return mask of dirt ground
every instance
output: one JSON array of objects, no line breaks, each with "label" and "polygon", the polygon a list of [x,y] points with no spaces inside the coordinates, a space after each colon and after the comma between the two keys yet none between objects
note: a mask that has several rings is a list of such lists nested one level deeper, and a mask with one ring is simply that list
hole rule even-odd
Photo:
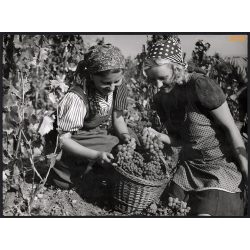
[{"label": "dirt ground", "polygon": [[109,202],[107,198],[103,193],[99,192],[99,197],[94,197],[86,199],[81,196],[78,191],[74,189],[68,190],[63,190],[56,188],[53,186],[44,187],[34,198],[34,200],[29,214],[28,210],[27,203],[23,197],[28,197],[31,192],[32,188],[32,184],[24,183],[23,185],[22,192],[18,191],[9,191],[5,194],[4,201],[4,210],[3,215],[6,216],[122,216],[123,214],[112,210]]}]

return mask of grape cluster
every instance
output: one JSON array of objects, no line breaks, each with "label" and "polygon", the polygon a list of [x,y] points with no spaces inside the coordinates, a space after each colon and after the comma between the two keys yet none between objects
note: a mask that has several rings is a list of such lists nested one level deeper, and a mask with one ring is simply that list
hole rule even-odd
[{"label": "grape cluster", "polygon": [[148,127],[152,126],[152,123],[148,121],[139,121],[134,127],[133,125],[133,130],[137,135],[141,135],[143,133],[143,129],[146,127]]},{"label": "grape cluster", "polygon": [[162,180],[169,176],[169,174],[167,173],[165,173],[164,169],[160,161],[151,161],[147,163],[145,163],[144,170],[142,177],[147,180],[153,181]]},{"label": "grape cluster", "polygon": [[190,210],[190,207],[188,207],[186,202],[181,201],[177,198],[175,198],[169,197],[168,204],[169,207],[175,212],[177,216],[184,216],[188,214]]},{"label": "grape cluster", "polygon": [[143,211],[141,215],[150,216],[187,216],[190,211],[190,207],[188,207],[186,202],[181,201],[177,198],[169,197],[168,202],[166,203],[158,202],[160,203],[153,203],[144,211]]},{"label": "grape cluster", "polygon": [[164,157],[162,150],[164,147],[163,143],[161,142],[157,136],[154,136],[150,135],[150,133],[149,128],[144,128],[143,132],[142,141],[143,145],[146,150],[149,150],[149,152],[151,156],[151,158],[153,158],[157,160]]},{"label": "grape cluster", "polygon": [[160,155],[155,154],[149,157],[146,151],[143,155],[140,153],[135,151],[136,146],[134,138],[130,140],[128,144],[118,145],[118,152],[116,156],[116,162],[118,166],[126,172],[132,175],[146,180],[153,181],[159,181],[169,177],[169,173],[166,171],[166,167],[163,164],[159,156]]},{"label": "grape cluster", "polygon": [[128,144],[118,145],[117,162],[118,164],[122,164],[125,163],[130,162],[133,157],[134,151],[136,147],[136,143],[134,138],[131,138]]}]

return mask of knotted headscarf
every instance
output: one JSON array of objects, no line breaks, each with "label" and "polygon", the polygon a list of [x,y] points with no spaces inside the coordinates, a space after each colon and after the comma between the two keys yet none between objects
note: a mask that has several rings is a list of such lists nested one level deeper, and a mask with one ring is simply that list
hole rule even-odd
[{"label": "knotted headscarf", "polygon": [[120,69],[124,69],[125,67],[125,59],[120,50],[120,49],[110,44],[103,44],[101,45],[96,45],[89,48],[88,52],[84,55],[84,60],[80,61],[77,67],[75,74],[75,81],[76,83],[81,85],[85,88],[85,83],[90,81],[90,74],[101,72],[109,70]]},{"label": "knotted headscarf", "polygon": [[117,69],[123,69],[125,66],[125,59],[120,50],[120,49],[110,44],[105,44],[101,45],[92,46],[86,54],[84,59],[85,63],[86,69],[89,73],[94,73],[108,70]]},{"label": "knotted headscarf", "polygon": [[183,59],[182,54],[182,50],[180,44],[177,39],[173,37],[169,37],[168,39],[160,40],[154,43],[153,43],[149,46],[147,56],[145,62],[145,66],[146,68],[154,65],[154,61],[163,59],[162,60],[166,62],[164,63],[170,62],[178,64],[185,67],[187,65],[186,64]]}]

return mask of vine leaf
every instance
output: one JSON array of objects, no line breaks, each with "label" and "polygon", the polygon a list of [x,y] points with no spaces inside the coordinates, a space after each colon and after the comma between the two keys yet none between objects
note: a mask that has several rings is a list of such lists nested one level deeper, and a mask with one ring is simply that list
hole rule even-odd
[{"label": "vine leaf", "polygon": [[35,124],[30,123],[28,127],[29,131],[33,133],[36,133],[38,129],[39,125],[39,123],[35,123]]},{"label": "vine leaf", "polygon": [[31,87],[29,82],[26,80],[24,82],[23,91],[24,95],[25,94],[29,91],[30,91]]},{"label": "vine leaf", "polygon": [[52,130],[53,130],[53,125],[54,119],[50,118],[52,117],[47,116],[46,115],[43,119],[39,129],[38,132],[39,133],[43,136],[47,134]]},{"label": "vine leaf", "polygon": [[10,175],[10,171],[7,169],[3,171],[3,173],[2,178],[3,182],[7,181],[7,180]]},{"label": "vine leaf", "polygon": [[48,58],[48,50],[50,49],[46,48],[41,48],[40,50],[39,57],[39,61],[45,62],[44,61]]},{"label": "vine leaf", "polygon": [[13,86],[10,86],[10,93],[15,95],[17,98],[21,99],[21,96],[20,93],[21,95],[20,91]]},{"label": "vine leaf", "polygon": [[18,110],[18,106],[16,105],[12,106],[10,106],[10,111],[8,113],[4,114],[3,115],[3,129],[7,132],[9,129],[11,133],[11,129],[16,129],[19,125],[21,121],[20,114]]},{"label": "vine leaf", "polygon": [[40,148],[36,147],[34,147],[33,152],[33,157],[35,158],[36,157],[40,157],[42,153],[43,147],[41,146]]},{"label": "vine leaf", "polygon": [[54,104],[57,103],[56,99],[57,99],[56,95],[54,93],[50,93],[49,96],[50,101]]},{"label": "vine leaf", "polygon": [[52,80],[50,81],[52,89],[54,86],[54,88],[58,88],[59,87],[64,94],[67,90],[68,90],[69,86],[65,84],[65,79],[66,75],[62,75],[62,77],[56,76],[57,80]]},{"label": "vine leaf", "polygon": [[29,156],[29,153],[23,142],[22,142],[20,146],[22,147],[20,147],[21,149],[22,157],[27,158],[28,160]]},{"label": "vine leaf", "polygon": [[15,105],[19,106],[18,105],[20,98],[21,100],[20,91],[15,88],[15,87],[11,85],[9,89],[5,92],[4,91],[3,100],[3,105],[4,111],[8,111],[10,107]]},{"label": "vine leaf", "polygon": [[13,158],[9,153],[7,150],[3,150],[3,159],[2,159],[4,164],[7,165],[13,160]]}]

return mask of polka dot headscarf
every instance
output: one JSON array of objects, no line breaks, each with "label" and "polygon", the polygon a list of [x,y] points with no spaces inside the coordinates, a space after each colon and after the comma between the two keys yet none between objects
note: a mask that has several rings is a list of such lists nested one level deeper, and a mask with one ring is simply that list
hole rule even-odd
[{"label": "polka dot headscarf", "polygon": [[146,59],[166,59],[170,61],[171,62],[176,63],[183,66],[186,66],[186,64],[183,60],[182,53],[182,51],[179,43],[175,38],[171,37],[165,40],[160,40],[152,44],[148,49],[148,54]]}]

